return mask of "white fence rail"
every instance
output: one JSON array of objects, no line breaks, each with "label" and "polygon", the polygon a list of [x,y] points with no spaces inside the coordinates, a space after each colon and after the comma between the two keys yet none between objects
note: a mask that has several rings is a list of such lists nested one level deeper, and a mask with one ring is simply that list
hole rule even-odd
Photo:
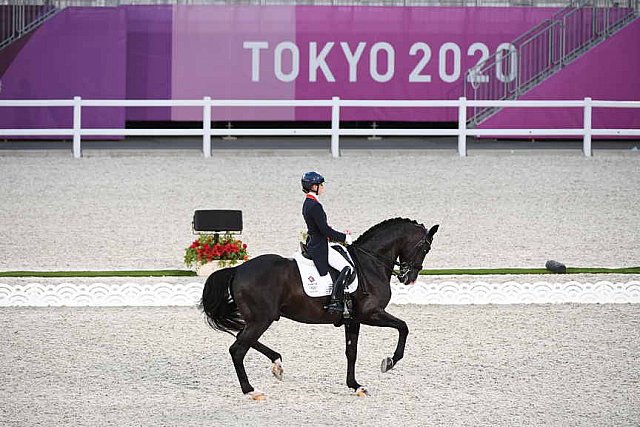
[{"label": "white fence rail", "polygon": [[[341,100],[338,96],[328,100],[216,100],[206,97],[201,100],[85,100],[74,96],[73,100],[0,100],[0,112],[2,107],[73,107],[73,129],[0,129],[0,136],[73,136],[73,157],[82,158],[81,136],[202,136],[204,157],[211,157],[211,138],[217,136],[331,136],[331,152],[333,157],[340,157],[340,136],[368,135],[389,136],[458,136],[458,153],[462,157],[467,155],[467,136],[574,136],[583,138],[583,152],[585,156],[592,156],[591,141],[593,136],[640,136],[640,129],[592,129],[592,108],[640,108],[640,101],[600,101],[591,99],[563,101],[551,100],[468,100],[462,97],[457,100]],[[201,129],[110,129],[82,128],[82,109],[88,107],[200,107],[203,111],[203,125]],[[331,107],[331,128],[303,129],[211,129],[212,107]],[[372,107],[458,108],[458,129],[340,129],[341,108],[368,108]],[[564,129],[475,129],[467,128],[467,109],[475,107],[524,108],[581,108],[583,112],[583,127]]]}]

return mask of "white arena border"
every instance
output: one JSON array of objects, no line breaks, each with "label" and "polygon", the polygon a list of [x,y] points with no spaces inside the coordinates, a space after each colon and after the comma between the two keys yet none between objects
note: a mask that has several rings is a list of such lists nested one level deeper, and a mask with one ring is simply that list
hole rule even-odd
[{"label": "white arena border", "polygon": [[[428,283],[420,281],[411,287],[392,282],[392,304],[542,304],[569,303],[640,303],[640,281],[631,281],[624,283],[614,283],[606,281],[583,283],[572,281],[561,283],[538,282],[528,283],[509,282],[501,283],[474,282],[466,283],[450,282]],[[122,283],[75,283],[71,282],[57,283],[44,283],[32,282],[25,284],[8,284],[0,282],[0,307],[48,307],[67,306],[71,307],[94,306],[114,307],[119,306],[194,306],[200,299],[204,280],[178,284],[159,281],[150,283],[141,284],[134,281]]]}]

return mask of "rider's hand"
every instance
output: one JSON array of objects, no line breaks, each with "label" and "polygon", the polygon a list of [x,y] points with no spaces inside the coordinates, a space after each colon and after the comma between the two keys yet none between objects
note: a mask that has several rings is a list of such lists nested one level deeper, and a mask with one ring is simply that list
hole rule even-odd
[{"label": "rider's hand", "polygon": [[348,245],[352,244],[352,238],[350,233],[349,232],[345,232],[346,235],[345,242]]}]

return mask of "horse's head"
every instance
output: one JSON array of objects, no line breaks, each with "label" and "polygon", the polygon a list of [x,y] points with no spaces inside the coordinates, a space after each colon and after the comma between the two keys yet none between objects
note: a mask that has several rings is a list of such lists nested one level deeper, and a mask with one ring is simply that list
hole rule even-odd
[{"label": "horse's head", "polygon": [[423,267],[422,264],[426,254],[430,251],[434,236],[440,226],[437,224],[428,229],[422,224],[415,224],[415,228],[413,228],[407,237],[404,246],[400,249],[399,260],[399,269],[398,278],[400,282],[406,285],[414,283]]},{"label": "horse's head", "polygon": [[[396,274],[402,284],[409,284],[414,283],[422,267],[422,263],[426,255],[430,250],[434,236],[440,225],[435,225],[429,229],[416,221],[404,218],[393,218],[384,221],[370,228],[353,243],[353,247],[368,258],[376,265],[384,269],[386,273]],[[394,273],[394,267],[399,267],[399,271]]]}]

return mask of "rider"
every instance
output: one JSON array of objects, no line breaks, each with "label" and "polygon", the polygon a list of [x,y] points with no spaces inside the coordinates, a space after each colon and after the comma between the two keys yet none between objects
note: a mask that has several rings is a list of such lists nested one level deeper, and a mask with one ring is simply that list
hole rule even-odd
[{"label": "rider", "polygon": [[[301,180],[302,188],[306,195],[302,209],[302,213],[308,228],[307,250],[311,256],[318,271],[321,276],[320,282],[333,285],[330,304],[324,308],[330,311],[342,312],[345,317],[349,317],[350,313],[344,303],[344,286],[351,273],[351,269],[348,261],[329,245],[329,240],[351,244],[352,239],[350,233],[336,231],[327,224],[327,216],[318,198],[325,192],[324,177],[316,172],[305,172]],[[341,272],[334,283],[329,274],[329,264]]]}]

